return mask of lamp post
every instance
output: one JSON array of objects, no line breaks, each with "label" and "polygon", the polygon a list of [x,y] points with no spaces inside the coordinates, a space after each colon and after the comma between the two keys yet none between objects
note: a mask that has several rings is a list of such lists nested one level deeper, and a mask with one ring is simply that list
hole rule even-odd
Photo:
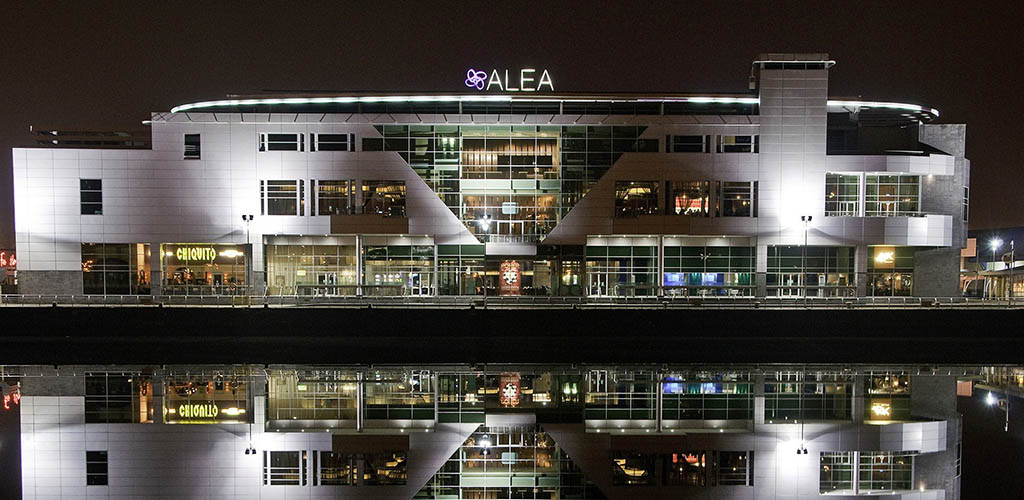
[{"label": "lamp post", "polygon": [[808,228],[809,224],[812,220],[812,215],[801,215],[801,220],[804,224],[804,238],[802,266],[801,273],[799,277],[802,285],[805,302],[805,307],[807,304],[808,295],[806,275],[807,267],[806,257],[807,255],[808,233]]},{"label": "lamp post", "polygon": [[1008,307],[1012,307],[1013,293],[1013,270],[1015,261],[1014,258],[1014,240],[1011,239],[1010,244],[1010,256],[1008,276]]},{"label": "lamp post", "polygon": [[[251,285],[250,274],[250,268],[253,261],[252,256],[252,251],[250,245],[250,224],[254,218],[254,215],[250,214],[243,214],[242,219],[245,224],[246,232],[246,251],[249,255],[245,270],[245,284],[247,291]],[[248,292],[247,295],[251,295]]]},{"label": "lamp post", "polygon": [[[1008,391],[1007,391],[1005,399],[998,398],[990,391],[987,395],[985,401],[987,405],[992,406],[998,405],[1005,411],[1006,415],[1004,426],[1004,432],[1008,432],[1009,418],[1009,411],[1010,395]],[[998,404],[1002,402],[1002,406]]]},{"label": "lamp post", "polygon": [[[992,253],[992,271],[995,272],[996,268],[996,250],[1002,245],[1002,240],[998,238],[992,238],[989,243]],[[998,299],[998,291],[995,285],[996,281],[996,277],[993,273],[992,284],[992,294],[994,299]]]}]

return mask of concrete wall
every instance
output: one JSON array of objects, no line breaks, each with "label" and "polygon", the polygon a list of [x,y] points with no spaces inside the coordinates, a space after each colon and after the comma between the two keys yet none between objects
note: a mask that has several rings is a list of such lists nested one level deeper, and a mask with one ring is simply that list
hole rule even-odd
[{"label": "concrete wall", "polygon": [[70,294],[80,295],[83,291],[83,275],[81,271],[81,263],[78,270],[18,270],[19,293],[26,294],[59,294],[63,295]]}]

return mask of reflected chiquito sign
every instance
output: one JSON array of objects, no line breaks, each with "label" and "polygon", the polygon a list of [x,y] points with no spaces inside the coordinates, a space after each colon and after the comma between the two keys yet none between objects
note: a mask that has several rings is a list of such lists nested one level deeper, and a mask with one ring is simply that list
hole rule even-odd
[{"label": "reflected chiquito sign", "polygon": [[547,90],[554,92],[553,83],[550,74],[546,69],[538,71],[532,68],[524,68],[517,70],[506,69],[499,71],[498,69],[480,70],[469,68],[466,73],[465,86],[482,91],[498,90],[508,92],[530,92]]},{"label": "reflected chiquito sign", "polygon": [[218,421],[237,422],[241,416],[246,413],[245,409],[233,406],[228,408],[222,408],[214,401],[188,402],[181,403],[176,406],[169,407],[166,412],[165,421],[169,422],[190,423],[211,423]]}]

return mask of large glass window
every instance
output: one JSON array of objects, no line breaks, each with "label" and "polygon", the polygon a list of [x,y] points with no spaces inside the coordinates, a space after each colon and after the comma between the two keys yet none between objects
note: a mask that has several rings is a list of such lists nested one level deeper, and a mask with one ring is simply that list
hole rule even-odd
[{"label": "large glass window", "polygon": [[362,195],[363,199],[362,212],[366,214],[378,214],[388,217],[405,217],[406,191],[405,181],[395,180],[363,180],[362,185]]},{"label": "large glass window", "polygon": [[129,375],[123,374],[91,373],[86,375],[84,410],[86,423],[142,423],[153,422],[153,390],[151,378],[139,374]]},{"label": "large glass window", "polygon": [[600,370],[593,370],[588,374],[587,381],[588,389],[585,396],[585,419],[610,420],[650,420],[656,417],[657,380],[654,372],[644,371],[630,371],[612,372]]},{"label": "large glass window", "polygon": [[826,173],[825,200],[825,216],[860,216],[860,175],[855,174],[851,175],[846,174]]},{"label": "large glass window", "polygon": [[259,146],[258,150],[261,152],[274,151],[304,151],[304,134],[288,133],[261,133],[259,136]]},{"label": "large glass window", "polygon": [[480,295],[484,293],[485,280],[484,245],[438,245],[438,287],[439,295]]},{"label": "large glass window", "polygon": [[765,420],[771,423],[784,423],[788,421],[818,420],[822,421],[851,419],[852,399],[852,383],[849,378],[842,375],[816,374],[782,373],[776,375],[776,380],[765,384]]},{"label": "large glass window", "polygon": [[102,206],[102,180],[98,179],[80,179],[80,201],[81,215],[102,215],[103,211]]},{"label": "large glass window", "polygon": [[669,181],[667,202],[668,212],[671,215],[708,216],[710,211],[710,181]]},{"label": "large glass window", "polygon": [[854,473],[853,452],[821,452],[820,457],[819,480],[819,494],[854,494],[853,481]]},{"label": "large glass window", "polygon": [[759,153],[759,135],[717,135],[717,153]]},{"label": "large glass window", "polygon": [[727,217],[757,217],[757,181],[751,182],[716,182],[718,197],[716,208],[716,216]]},{"label": "large glass window", "polygon": [[247,384],[245,380],[229,373],[210,376],[190,376],[180,375],[167,377],[164,381],[164,423],[238,423],[251,422],[252,417],[249,411]]},{"label": "large glass window", "polygon": [[658,286],[657,269],[657,246],[587,246],[586,252],[588,283],[588,295],[599,296],[629,296],[656,295]]},{"label": "large glass window", "polygon": [[852,296],[856,294],[854,263],[855,247],[791,246],[768,246],[768,253],[766,282],[768,296],[820,297],[843,296]]},{"label": "large glass window", "polygon": [[739,246],[731,247],[693,246],[681,247],[665,245],[664,286],[668,295],[724,296],[748,296],[753,295],[755,263],[754,247]]},{"label": "large glass window", "polygon": [[267,215],[289,215],[293,216],[298,214],[299,200],[300,200],[298,184],[302,181],[288,180],[266,180],[266,199],[260,201],[265,203]]},{"label": "large glass window", "polygon": [[352,202],[351,197],[354,191],[350,190],[351,181],[345,180],[317,180],[315,183],[315,190],[317,198],[315,215],[338,215],[351,213]]},{"label": "large glass window", "polygon": [[707,452],[702,450],[676,452],[665,455],[666,461],[665,467],[666,475],[666,483],[671,486],[683,485],[688,486],[706,486],[708,465]]},{"label": "large glass window", "polygon": [[245,292],[247,260],[247,245],[229,245],[205,243],[175,243],[161,245],[164,284],[162,290],[164,294],[198,295],[209,294],[239,294]]},{"label": "large glass window", "polygon": [[434,248],[429,245],[366,245],[364,249],[365,268],[364,295],[434,295],[433,270]]},{"label": "large glass window", "polygon": [[307,451],[263,451],[263,484],[271,486],[298,486],[307,484]]},{"label": "large glass window", "polygon": [[659,182],[653,181],[615,181],[615,217],[634,217],[642,215],[656,215],[660,213],[658,200],[659,194],[658,186]]},{"label": "large glass window", "polygon": [[891,216],[915,216],[920,215],[920,176],[914,175],[867,175],[865,183],[865,215],[886,217]]},{"label": "large glass window", "polygon": [[329,134],[321,133],[319,134],[312,134],[311,141],[311,151],[353,151],[355,142],[354,138],[354,134]]},{"label": "large glass window", "polygon": [[744,451],[720,451],[717,455],[717,461],[718,485],[726,486],[731,485],[745,486],[751,484],[752,474],[752,468],[748,462],[748,452]]},{"label": "large glass window", "polygon": [[338,421],[350,421],[350,425],[343,427],[354,427],[358,405],[357,373],[337,370],[298,370],[294,371],[278,370],[271,373],[268,379],[267,416],[269,428],[289,428],[293,420],[303,420],[305,427],[317,424],[327,427],[337,427],[342,426]]},{"label": "large glass window", "polygon": [[753,385],[742,377],[734,374],[728,374],[718,380],[710,380],[706,377],[668,376],[662,383],[663,392],[662,399],[662,416],[664,420],[747,420],[753,418]]},{"label": "large glass window", "polygon": [[913,296],[913,282],[915,255],[917,248],[911,247],[878,246],[869,248],[867,272],[868,296]]},{"label": "large glass window", "polygon": [[434,416],[433,380],[429,371],[376,371],[365,378],[365,418],[369,420],[396,420],[421,419],[432,420]]},{"label": "large glass window", "polygon": [[866,385],[868,396],[865,401],[865,418],[874,421],[905,421],[911,419],[910,376],[903,374],[883,373],[881,374],[871,374],[868,378]]},{"label": "large glass window", "polygon": [[353,462],[353,454],[339,453],[327,451],[319,451],[319,464],[317,468],[317,481],[313,485],[336,486],[349,485],[353,484],[355,469]]},{"label": "large glass window", "polygon": [[711,135],[672,135],[666,137],[666,152],[673,153],[693,152],[700,153],[706,153],[710,152]]},{"label": "large glass window", "polygon": [[913,489],[913,469],[914,453],[900,452],[861,452],[859,466],[859,494],[873,494],[890,493],[896,491],[905,491]]},{"label": "large glass window", "polygon": [[656,484],[655,473],[655,467],[657,455],[637,452],[620,452],[612,451],[612,473],[613,485],[620,486],[631,486],[652,485]]},{"label": "large glass window", "polygon": [[355,295],[358,283],[356,245],[288,245],[268,244],[266,248],[268,293],[272,295]]},{"label": "large glass window", "polygon": [[147,294],[151,293],[150,276],[150,249],[148,244],[120,244],[82,243],[81,248],[83,280],[83,293],[100,295]]}]

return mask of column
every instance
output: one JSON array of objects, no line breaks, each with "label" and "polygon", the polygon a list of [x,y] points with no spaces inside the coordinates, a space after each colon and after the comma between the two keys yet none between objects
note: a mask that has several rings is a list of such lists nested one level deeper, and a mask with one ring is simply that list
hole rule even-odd
[{"label": "column", "polygon": [[851,419],[852,423],[857,424],[863,423],[865,411],[866,379],[865,375],[856,375],[853,381],[851,399]]},{"label": "column", "polygon": [[360,370],[356,375],[357,380],[356,384],[357,392],[356,394],[357,398],[356,431],[358,432],[362,432],[364,425],[364,382],[363,384],[364,373]]},{"label": "column", "polygon": [[767,245],[759,243],[755,245],[755,297],[764,298],[767,294],[767,282],[766,278],[767,270]]},{"label": "column", "polygon": [[867,271],[867,265],[870,252],[870,248],[865,245],[857,245],[855,253],[855,273],[856,293],[858,297],[863,297],[867,295],[868,286],[867,285],[868,278]]},{"label": "column", "polygon": [[764,416],[765,410],[765,397],[764,393],[765,377],[763,374],[756,374],[753,379],[754,384],[753,391],[754,396],[753,413],[753,421],[755,425],[763,425],[765,422]]},{"label": "column", "polygon": [[363,262],[362,239],[362,235],[356,235],[356,266],[357,264],[356,273],[356,296],[363,296]]}]

